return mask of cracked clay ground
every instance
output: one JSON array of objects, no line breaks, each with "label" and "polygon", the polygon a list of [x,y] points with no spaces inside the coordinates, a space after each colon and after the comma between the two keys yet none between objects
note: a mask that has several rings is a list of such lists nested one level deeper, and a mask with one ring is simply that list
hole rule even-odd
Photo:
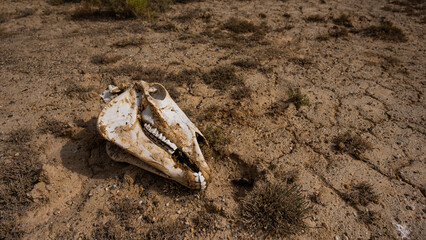
[{"label": "cracked clay ground", "polygon": [[[290,239],[424,239],[426,235],[425,82],[426,70],[425,1],[362,0],[358,1],[305,0],[227,1],[209,0],[170,5],[170,9],[154,20],[79,19],[72,16],[79,3],[67,3],[55,6],[43,1],[18,1],[2,0],[0,4],[0,141],[1,185],[0,238],[47,239],[235,239],[263,238],[268,229],[255,231],[246,227],[241,219],[242,200],[250,195],[256,186],[285,181],[299,186],[312,209],[305,220],[306,228],[292,235],[270,237]],[[214,129],[212,152],[206,153],[213,176],[205,192],[192,192],[177,184],[127,164],[113,162],[105,153],[105,143],[96,132],[95,121],[104,104],[98,95],[110,84],[125,85],[136,80],[162,83],[194,123],[207,135]],[[228,25],[232,19],[250,21],[254,27],[248,32],[236,32]],[[9,189],[33,175],[37,177],[19,193]],[[229,83],[219,87],[209,83],[209,76],[213,79],[230,79]],[[371,198],[364,200],[359,195],[371,194]],[[27,170],[20,161],[31,162]],[[360,193],[361,186],[367,186],[367,193]],[[250,184],[236,184],[242,179]]]}]

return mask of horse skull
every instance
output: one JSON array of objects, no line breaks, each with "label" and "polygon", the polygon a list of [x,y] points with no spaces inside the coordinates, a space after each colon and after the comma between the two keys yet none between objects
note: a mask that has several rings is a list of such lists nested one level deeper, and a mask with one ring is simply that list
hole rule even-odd
[{"label": "horse skull", "polygon": [[210,169],[206,162],[199,146],[199,142],[206,142],[203,135],[171,98],[166,89],[160,84],[141,81],[134,84],[121,94],[109,102],[100,113],[97,125],[100,134],[109,141],[107,145],[107,153],[113,160],[132,164],[151,172],[176,181],[185,186],[192,189],[205,189],[210,176]]}]

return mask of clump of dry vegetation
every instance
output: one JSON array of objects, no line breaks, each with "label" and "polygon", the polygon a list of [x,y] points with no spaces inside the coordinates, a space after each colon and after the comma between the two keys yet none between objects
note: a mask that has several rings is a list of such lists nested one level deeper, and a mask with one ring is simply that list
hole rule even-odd
[{"label": "clump of dry vegetation", "polygon": [[245,59],[241,59],[233,62],[232,64],[239,67],[247,69],[254,69],[260,66],[260,62],[258,60],[251,58],[247,58]]},{"label": "clump of dry vegetation", "polygon": [[212,87],[220,90],[224,90],[228,87],[234,86],[236,85],[240,85],[242,82],[241,78],[237,76],[235,68],[233,66],[229,66],[225,65],[227,66],[218,66],[212,69],[210,72],[203,74],[203,79],[205,83],[212,86]]},{"label": "clump of dry vegetation", "polygon": [[354,206],[358,205],[367,206],[370,202],[377,203],[378,201],[378,196],[373,190],[371,185],[365,182],[362,182],[352,187],[348,193],[343,194],[343,198],[347,201],[352,205]]},{"label": "clump of dry vegetation", "polygon": [[254,24],[245,20],[240,20],[235,18],[231,18],[224,24],[224,28],[232,32],[237,33],[249,33],[257,31],[259,29]]},{"label": "clump of dry vegetation", "polygon": [[31,205],[33,201],[28,194],[33,188],[35,184],[41,180],[41,165],[38,159],[38,152],[32,148],[29,142],[32,139],[33,131],[26,129],[18,129],[8,134],[7,138],[1,141],[1,150],[4,154],[0,158],[0,170],[1,174],[0,179],[0,239],[12,239],[19,238],[23,233],[19,226],[18,219]]},{"label": "clump of dry vegetation", "polygon": [[361,33],[365,36],[385,41],[394,42],[406,42],[407,38],[403,31],[399,28],[394,26],[391,22],[387,21],[383,21],[377,26],[370,26],[361,30]]},{"label": "clump of dry vegetation", "polygon": [[125,19],[126,18],[143,17],[149,19],[153,19],[159,13],[166,11],[169,7],[169,4],[173,1],[169,0],[113,0],[115,1],[107,0],[82,0],[79,9],[78,7],[71,17],[76,20],[81,19],[113,18]]},{"label": "clump of dry vegetation", "polygon": [[307,22],[318,22],[316,23],[322,22],[326,22],[326,20],[323,16],[316,14],[317,15],[312,15],[305,18],[303,19]]},{"label": "clump of dry vegetation", "polygon": [[335,148],[340,152],[344,152],[352,155],[358,159],[361,159],[361,155],[366,151],[372,149],[372,145],[359,136],[349,131],[345,133],[337,136],[334,140]]},{"label": "clump of dry vegetation", "polygon": [[97,227],[92,231],[91,236],[94,239],[109,239],[113,240],[117,239],[121,239],[123,236],[124,229],[115,221],[109,220],[108,222]]},{"label": "clump of dry vegetation", "polygon": [[375,222],[379,219],[378,213],[374,211],[370,211],[366,210],[368,211],[360,211],[359,214],[359,220],[366,224],[367,225],[373,224]]},{"label": "clump of dry vegetation", "polygon": [[330,29],[327,34],[320,35],[317,37],[315,38],[319,41],[326,41],[330,39],[331,38],[337,39],[340,38],[345,37],[349,35],[349,31],[345,28],[342,28],[334,27]]},{"label": "clump of dry vegetation", "polygon": [[252,89],[246,86],[241,86],[234,90],[231,94],[232,99],[237,100],[241,100],[245,98],[250,98],[252,94]]},{"label": "clump of dry vegetation", "polygon": [[352,23],[350,19],[350,16],[346,14],[341,14],[339,17],[335,18],[333,18],[333,23],[337,25],[340,25],[346,27],[353,27]]},{"label": "clump of dry vegetation", "polygon": [[123,48],[135,46],[136,47],[142,45],[144,43],[144,39],[140,37],[138,38],[129,38],[120,40],[113,44],[113,47],[119,48]]},{"label": "clump of dry vegetation", "polygon": [[152,23],[151,28],[154,30],[158,32],[163,32],[161,33],[175,31],[177,30],[177,28],[172,22],[168,22],[162,23],[157,22],[153,24]]},{"label": "clump of dry vegetation", "polygon": [[174,83],[180,85],[180,86],[185,83],[188,85],[193,84],[196,80],[199,75],[199,71],[195,70],[184,69],[179,72],[175,73],[170,73],[166,75],[165,81],[172,83]]},{"label": "clump of dry vegetation", "polygon": [[292,103],[295,104],[296,108],[298,109],[302,106],[308,106],[310,105],[310,101],[306,94],[302,94],[299,89],[296,91],[290,91],[289,96],[291,97],[287,101]]},{"label": "clump of dry vegetation", "polygon": [[169,225],[160,225],[152,228],[140,239],[166,239],[170,240],[187,239],[182,236],[184,236],[191,231],[190,227],[179,221],[176,221]]},{"label": "clump of dry vegetation", "polygon": [[42,122],[42,124],[38,127],[38,131],[42,133],[46,133],[54,135],[56,137],[69,137],[73,135],[73,132],[71,126],[67,123],[56,120],[46,120]]},{"label": "clump of dry vegetation", "polygon": [[312,65],[312,60],[311,60],[307,58],[301,58],[296,57],[292,58],[289,58],[288,61],[299,65],[303,67],[305,67],[311,65]]},{"label": "clump of dry vegetation", "polygon": [[263,231],[267,236],[278,237],[282,237],[298,233],[306,227],[304,220],[308,215],[310,208],[298,185],[275,184],[271,183],[265,183],[264,185],[258,186],[253,190],[251,194],[247,195],[242,204],[242,211],[243,221],[249,229]]},{"label": "clump of dry vegetation", "polygon": [[107,64],[115,63],[115,62],[119,61],[122,57],[118,55],[111,56],[107,56],[103,54],[98,54],[100,55],[96,55],[91,58],[91,63],[98,65]]},{"label": "clump of dry vegetation", "polygon": [[214,124],[211,124],[207,125],[203,132],[204,136],[211,147],[213,149],[217,151],[222,151],[225,146],[230,143],[231,143],[231,137],[223,132],[223,130],[221,127]]}]

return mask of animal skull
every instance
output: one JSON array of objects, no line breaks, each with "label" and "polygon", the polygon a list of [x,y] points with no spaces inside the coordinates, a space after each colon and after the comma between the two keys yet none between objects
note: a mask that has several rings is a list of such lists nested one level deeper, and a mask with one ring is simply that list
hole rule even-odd
[{"label": "animal skull", "polygon": [[203,135],[171,98],[166,89],[160,84],[141,81],[134,84],[124,92],[109,102],[101,112],[99,116],[97,126],[100,133],[107,141],[107,153],[113,160],[132,164],[151,172],[176,181],[185,186],[192,189],[205,189],[210,176],[210,169],[206,162],[199,146],[199,142],[207,143]]}]

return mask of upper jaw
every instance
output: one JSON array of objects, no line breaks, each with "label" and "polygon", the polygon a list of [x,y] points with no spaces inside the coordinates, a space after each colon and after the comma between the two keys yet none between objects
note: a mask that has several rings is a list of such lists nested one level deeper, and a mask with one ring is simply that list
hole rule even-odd
[{"label": "upper jaw", "polygon": [[125,157],[117,158],[118,154],[108,154],[116,156],[114,160],[128,162],[155,173],[161,172],[167,177],[193,189],[204,189],[210,176],[210,170],[200,149],[197,138],[204,139],[201,133],[171,98],[163,86],[159,84],[140,81],[109,103],[100,114],[98,121],[98,128],[101,134],[108,140],[118,145],[128,153]]}]

